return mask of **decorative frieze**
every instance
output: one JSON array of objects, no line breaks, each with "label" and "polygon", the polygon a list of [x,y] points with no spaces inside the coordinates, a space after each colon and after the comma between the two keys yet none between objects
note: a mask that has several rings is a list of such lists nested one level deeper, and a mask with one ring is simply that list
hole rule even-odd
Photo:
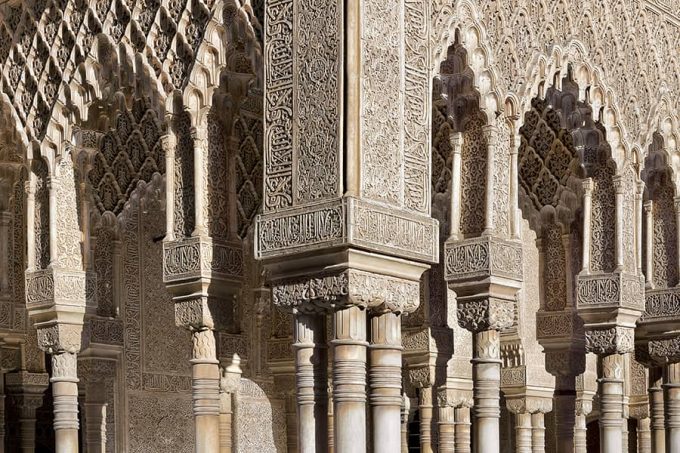
[{"label": "decorative frieze", "polygon": [[415,311],[420,302],[420,287],[419,282],[351,269],[338,274],[311,278],[292,282],[272,283],[273,303],[282,310],[315,311],[351,305],[355,305],[368,308],[374,311],[390,311],[400,313],[409,313]]},{"label": "decorative frieze", "polygon": [[522,280],[522,249],[520,243],[489,236],[484,236],[479,238],[457,241],[450,241],[445,244],[445,277],[447,281],[453,282],[491,277],[502,277],[517,280]]},{"label": "decorative frieze", "polygon": [[287,254],[309,252],[317,249],[338,246],[357,246],[382,253],[434,263],[438,258],[438,222],[430,217],[396,209],[389,209],[373,203],[353,198],[347,198],[337,201],[279,213],[257,216],[257,257],[262,259],[275,257]]},{"label": "decorative frieze", "polygon": [[642,310],[644,302],[644,284],[643,277],[622,273],[609,273],[605,274],[582,274],[577,276],[577,305],[579,309],[586,309],[597,308],[605,306],[614,306]]},{"label": "decorative frieze", "polygon": [[536,313],[536,330],[538,340],[545,340],[561,338],[570,338],[573,334],[583,330],[582,322],[575,312],[569,311],[552,312],[550,311],[540,311]]},{"label": "decorative frieze", "polygon": [[50,268],[42,270],[34,271],[26,273],[26,297],[29,310],[39,309],[62,305],[67,306],[85,307],[87,291],[86,287],[87,285],[85,272],[76,270],[67,270],[60,268]]},{"label": "decorative frieze", "polygon": [[210,277],[230,279],[240,279],[242,275],[243,263],[242,248],[240,244],[233,244],[202,237],[193,237],[187,239],[163,243],[163,277],[165,283],[173,283],[205,277]]},{"label": "decorative frieze", "polygon": [[680,288],[666,288],[668,289],[651,290],[647,290],[645,294],[645,311],[642,316],[642,322],[668,320],[668,318],[677,318],[680,314]]}]

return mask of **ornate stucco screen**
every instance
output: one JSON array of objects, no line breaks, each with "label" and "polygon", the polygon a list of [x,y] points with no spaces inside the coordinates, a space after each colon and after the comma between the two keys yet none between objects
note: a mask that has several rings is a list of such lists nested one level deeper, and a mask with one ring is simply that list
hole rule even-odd
[{"label": "ornate stucco screen", "polygon": [[[265,25],[265,121],[263,214],[257,220],[256,255],[266,264],[275,304],[296,314],[296,366],[298,377],[299,434],[302,451],[326,451],[326,430],[322,416],[327,404],[325,373],[325,314],[331,314],[332,328],[335,425],[335,447],[340,451],[363,451],[366,425],[365,412],[366,355],[368,346],[375,451],[399,451],[399,420],[401,372],[401,339],[399,314],[415,310],[419,302],[420,278],[430,263],[438,261],[438,224],[430,216],[430,155],[429,146],[430,90],[427,50],[429,12],[426,2],[316,2],[286,0],[267,3]],[[370,333],[366,334],[367,317],[371,318]]]}]

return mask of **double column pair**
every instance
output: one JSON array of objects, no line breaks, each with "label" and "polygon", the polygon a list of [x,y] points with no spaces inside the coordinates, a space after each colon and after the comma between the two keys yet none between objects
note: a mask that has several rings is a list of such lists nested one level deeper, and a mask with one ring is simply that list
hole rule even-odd
[{"label": "double column pair", "polygon": [[[377,453],[398,452],[401,448],[401,320],[399,315],[391,312],[369,312],[358,305],[332,311],[330,316],[332,327],[332,337],[330,344],[333,349],[332,377],[333,381],[333,432],[335,451],[339,453],[367,452],[367,433],[366,404],[369,400],[372,431],[372,450]],[[295,316],[295,348],[299,453],[322,452],[328,451],[328,418],[326,312],[297,312]],[[370,390],[367,397],[366,390],[367,376]],[[370,324],[370,337],[366,334]]]}]

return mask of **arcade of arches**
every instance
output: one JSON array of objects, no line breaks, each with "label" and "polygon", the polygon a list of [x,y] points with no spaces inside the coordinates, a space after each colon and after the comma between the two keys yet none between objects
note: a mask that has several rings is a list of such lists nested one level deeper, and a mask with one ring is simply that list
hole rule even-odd
[{"label": "arcade of arches", "polygon": [[520,453],[680,453],[680,4],[674,0],[4,0],[0,6],[0,452],[81,452]]}]

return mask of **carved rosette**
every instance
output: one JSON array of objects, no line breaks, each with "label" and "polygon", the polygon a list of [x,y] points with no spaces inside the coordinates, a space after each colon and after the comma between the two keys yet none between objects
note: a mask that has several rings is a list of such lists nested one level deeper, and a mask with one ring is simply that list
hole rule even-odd
[{"label": "carved rosette", "polygon": [[623,354],[635,351],[634,338],[634,327],[629,327],[611,326],[611,327],[587,329],[585,335],[586,351],[600,355],[619,354]]},{"label": "carved rosette", "polygon": [[377,314],[386,312],[403,313],[410,313],[416,310],[420,301],[420,290],[419,281],[397,278],[374,273],[350,269],[342,273],[289,282],[276,282],[272,284],[272,296],[274,304],[284,311],[303,312],[315,312],[340,308],[350,306],[358,306],[366,308]]}]

